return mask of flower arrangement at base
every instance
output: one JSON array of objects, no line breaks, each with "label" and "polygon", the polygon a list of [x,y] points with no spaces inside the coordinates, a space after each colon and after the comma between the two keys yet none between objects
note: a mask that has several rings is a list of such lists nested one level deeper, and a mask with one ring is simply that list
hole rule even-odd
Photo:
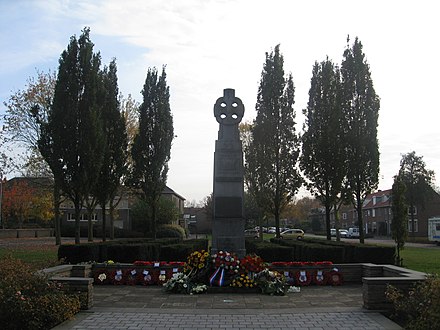
[{"label": "flower arrangement at base", "polygon": [[319,285],[325,285],[327,282],[328,278],[325,274],[323,270],[316,270],[318,271],[314,272],[312,280],[314,284]]},{"label": "flower arrangement at base", "polygon": [[125,283],[128,285],[136,285],[138,281],[138,270],[134,268],[132,269],[128,269],[124,271],[124,275],[123,275],[125,279]]},{"label": "flower arrangement at base", "polygon": [[295,283],[295,276],[293,272],[287,271],[285,270],[282,272],[286,280],[286,284],[290,286],[293,286]]},{"label": "flower arrangement at base", "polygon": [[207,291],[207,286],[203,284],[193,283],[190,276],[183,273],[175,273],[167,282],[163,284],[165,291],[170,292],[176,293],[191,294],[197,294],[202,293]]},{"label": "flower arrangement at base", "polygon": [[117,285],[121,285],[125,283],[125,278],[124,278],[122,269],[117,269],[115,270],[110,272],[110,279],[111,283]]},{"label": "flower arrangement at base", "polygon": [[337,268],[333,268],[331,272],[326,273],[328,283],[334,286],[342,285],[343,281],[343,275],[339,271]]},{"label": "flower arrangement at base", "polygon": [[257,287],[257,283],[255,282],[254,278],[246,274],[240,274],[239,276],[235,277],[232,281],[230,285],[231,287],[240,288],[253,288]]},{"label": "flower arrangement at base", "polygon": [[243,257],[245,258],[240,259],[240,268],[247,273],[258,273],[265,269],[265,264],[262,258],[254,254],[253,254]]},{"label": "flower arrangement at base", "polygon": [[212,255],[212,264],[215,270],[210,276],[209,281],[210,286],[227,286],[230,282],[232,277],[238,274],[240,269],[240,261],[236,254],[222,251]]},{"label": "flower arrangement at base", "polygon": [[210,257],[209,252],[205,251],[206,250],[203,250],[199,251],[195,251],[190,254],[187,258],[187,261],[184,266],[184,272],[187,273],[192,273],[200,271],[208,266],[209,264]]},{"label": "flower arrangement at base", "polygon": [[107,284],[109,283],[109,279],[110,279],[108,271],[104,270],[94,271],[94,284],[100,285]]},{"label": "flower arrangement at base", "polygon": [[143,285],[149,285],[154,284],[153,282],[153,278],[151,274],[150,270],[145,270],[145,269],[138,272],[138,279],[137,277],[138,283],[140,283]]},{"label": "flower arrangement at base", "polygon": [[258,285],[261,289],[262,293],[272,295],[285,295],[287,288],[285,277],[281,273],[267,269],[265,269],[257,274],[256,275],[256,281]]},{"label": "flower arrangement at base", "polygon": [[186,274],[191,276],[193,283],[208,283],[210,269],[211,263],[211,258],[210,253],[205,250],[201,250],[199,251],[195,251],[188,255],[187,260],[183,267],[183,272]]},{"label": "flower arrangement at base", "polygon": [[298,284],[300,286],[305,286],[310,284],[312,280],[312,276],[310,272],[305,270],[299,270],[296,274],[295,276],[296,280],[296,284]]}]

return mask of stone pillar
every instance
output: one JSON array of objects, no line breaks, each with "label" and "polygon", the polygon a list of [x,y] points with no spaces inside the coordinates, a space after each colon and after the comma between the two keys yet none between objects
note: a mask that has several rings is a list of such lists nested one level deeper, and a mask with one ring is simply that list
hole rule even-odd
[{"label": "stone pillar", "polygon": [[212,246],[212,254],[221,251],[235,252],[239,257],[244,257],[246,253],[244,233],[245,228],[244,211],[243,205],[244,185],[243,177],[244,173],[242,145],[239,134],[239,130],[238,126],[244,114],[244,107],[242,101],[235,96],[235,89],[225,89],[223,97],[218,98],[214,106],[214,115],[219,125],[218,139],[215,144],[214,163],[213,198]]}]

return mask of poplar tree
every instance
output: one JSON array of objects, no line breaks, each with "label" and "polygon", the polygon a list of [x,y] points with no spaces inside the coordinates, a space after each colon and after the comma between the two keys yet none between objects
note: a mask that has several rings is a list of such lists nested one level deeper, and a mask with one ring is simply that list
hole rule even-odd
[{"label": "poplar tree", "polygon": [[170,95],[166,80],[165,65],[160,76],[156,68],[148,69],[146,80],[142,91],[143,101],[139,109],[139,130],[135,136],[131,150],[131,154],[133,162],[131,177],[131,182],[134,187],[142,191],[141,198],[146,201],[151,208],[150,221],[152,234],[156,237],[156,232],[157,212],[159,199],[166,184],[168,169],[168,162],[170,158],[171,145],[174,137],[173,123],[169,100]]},{"label": "poplar tree", "polygon": [[399,176],[405,184],[406,188],[406,200],[408,204],[412,231],[411,232],[413,237],[415,234],[415,223],[416,207],[424,207],[425,203],[432,195],[433,191],[432,186],[434,178],[434,173],[432,170],[428,170],[422,156],[417,156],[414,150],[412,152],[402,155],[399,172]]},{"label": "poplar tree", "polygon": [[100,55],[93,52],[93,44],[90,39],[89,34],[90,30],[86,27],[79,38],[72,36],[68,47],[62,54],[59,61],[59,66],[52,107],[49,110],[47,123],[42,125],[42,132],[39,142],[40,151],[48,163],[54,175],[55,185],[73,202],[75,210],[75,243],[80,244],[80,212],[85,199],[90,195],[100,169],[103,155],[103,142],[102,127],[99,116],[100,110],[99,92],[100,86],[99,74],[101,61]]},{"label": "poplar tree", "polygon": [[342,87],[342,97],[341,102],[344,119],[344,134],[346,134],[347,170],[347,179],[352,201],[356,210],[360,236],[360,242],[364,244],[363,202],[368,194],[378,187],[379,155],[377,133],[378,119],[380,104],[379,98],[374,88],[369,65],[366,60],[361,42],[356,38],[352,46],[347,45],[341,67]]},{"label": "poplar tree", "polygon": [[394,182],[392,188],[392,218],[391,229],[392,237],[396,244],[396,249],[397,253],[396,260],[396,265],[401,266],[400,252],[403,248],[408,235],[408,206],[406,200],[406,186],[403,180],[402,176],[398,175],[394,177]]},{"label": "poplar tree", "polygon": [[[127,158],[127,134],[125,124],[124,116],[120,109],[120,105],[118,97],[117,67],[114,59],[107,68],[106,66],[102,73],[102,92],[101,96],[102,106],[101,114],[103,130],[105,138],[105,142],[103,145],[103,160],[93,195],[96,196],[102,211],[102,240],[106,241],[106,205],[110,202],[110,209],[114,204],[114,200],[121,184],[121,180],[126,173],[125,169]],[[114,239],[114,232],[113,215],[110,211],[110,239]]]},{"label": "poplar tree", "polygon": [[280,216],[283,210],[292,199],[302,183],[302,180],[296,166],[299,154],[299,138],[295,130],[295,113],[293,108],[294,100],[294,86],[291,73],[285,77],[283,66],[284,60],[278,44],[270,54],[266,53],[266,59],[261,76],[256,105],[257,115],[252,127],[252,140],[245,150],[247,181],[249,190],[264,211],[273,215],[275,219],[276,229],[276,236],[280,238]]},{"label": "poplar tree", "polygon": [[308,105],[304,112],[306,117],[303,129],[302,142],[302,152],[300,160],[300,167],[308,180],[307,187],[325,206],[326,216],[326,227],[327,239],[331,240],[330,225],[330,217],[331,209],[334,208],[335,220],[337,215],[338,207],[343,200],[343,185],[346,173],[345,137],[342,127],[342,116],[340,100],[340,69],[327,59],[320,63],[315,62],[312,74]]}]

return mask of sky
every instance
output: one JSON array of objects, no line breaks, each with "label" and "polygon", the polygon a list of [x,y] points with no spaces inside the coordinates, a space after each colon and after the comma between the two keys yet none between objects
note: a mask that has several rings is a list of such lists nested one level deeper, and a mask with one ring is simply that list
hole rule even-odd
[{"label": "sky", "polygon": [[313,64],[329,58],[336,64],[341,63],[348,36],[351,44],[356,36],[361,41],[372,76],[375,89],[381,100],[378,131],[380,155],[380,190],[390,189],[403,154],[414,151],[425,160],[427,168],[440,175],[439,95],[440,59],[438,36],[440,25],[436,1],[328,0],[301,1],[297,0],[78,0],[0,0],[0,117],[6,113],[4,103],[15,91],[25,89],[28,77],[36,77],[38,71],[57,72],[59,56],[66,48],[72,35],[79,36],[84,27],[90,27],[91,39],[105,64],[116,58],[119,88],[125,98],[130,94],[137,102],[142,102],[141,92],[148,68],[166,66],[167,80],[170,90],[170,101],[176,137],[173,142],[167,185],[190,202],[198,202],[212,192],[214,147],[219,127],[213,114],[213,105],[226,88],[233,88],[246,107],[243,121],[251,121],[256,117],[255,104],[266,52],[271,52],[278,43],[284,59],[285,74],[291,72],[295,86],[295,107],[298,132],[301,132],[304,119],[302,112],[307,104]]}]

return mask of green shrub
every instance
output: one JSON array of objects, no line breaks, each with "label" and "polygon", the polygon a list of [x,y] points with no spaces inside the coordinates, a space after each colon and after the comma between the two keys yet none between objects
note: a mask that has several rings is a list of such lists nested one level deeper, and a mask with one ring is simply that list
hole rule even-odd
[{"label": "green shrub", "polygon": [[269,242],[252,239],[246,239],[245,244],[247,254],[251,254],[253,253],[261,257],[265,262],[284,261],[294,261],[294,255],[295,251],[293,247],[283,246]]},{"label": "green shrub", "polygon": [[161,246],[160,251],[160,261],[186,261],[189,254],[195,251],[203,250],[207,251],[208,247],[208,240],[204,239],[194,239],[192,240],[186,240],[181,243],[175,244],[165,245]]},{"label": "green shrub", "polygon": [[106,260],[102,260],[100,261],[112,260],[116,262],[127,263],[132,263],[137,260],[152,261],[159,260],[160,245],[156,243],[146,243],[142,244],[115,244],[107,246],[107,256]]},{"label": "green shrub", "polygon": [[359,244],[354,248],[353,262],[365,262],[379,264],[394,264],[395,260],[395,248],[392,246],[388,247],[367,245],[363,244]]},{"label": "green shrub", "polygon": [[403,292],[391,286],[387,287],[386,296],[394,305],[394,313],[392,318],[404,326],[405,329],[416,330],[420,330],[439,329],[440,321],[440,279],[438,275],[431,275],[423,282],[418,284],[406,293]]},{"label": "green shrub", "polygon": [[388,247],[362,244],[358,243],[357,244],[319,239],[314,239],[306,238],[302,241],[290,240],[285,240],[273,238],[272,237],[271,242],[285,246],[295,246],[295,260],[300,261],[331,261],[335,263],[361,263],[390,264],[394,264],[394,255],[395,251],[394,247]]},{"label": "green shrub", "polygon": [[58,249],[58,259],[64,259],[64,262],[74,264],[82,262],[99,261],[100,257],[100,250],[99,243],[86,243],[84,244],[76,244],[74,245],[70,244],[60,245]]},{"label": "green shrub", "polygon": [[30,267],[21,261],[8,257],[0,259],[0,324],[2,324],[2,329],[50,329],[62,322],[73,317],[80,310],[80,302],[78,296],[65,294],[58,285],[49,282],[47,278],[32,271]]},{"label": "green shrub", "polygon": [[189,245],[182,243],[179,244],[167,245],[161,247],[160,252],[160,260],[165,261],[186,261],[189,254],[195,251],[196,251],[192,245]]},{"label": "green shrub", "polygon": [[163,238],[172,237],[179,238],[183,239],[186,235],[185,231],[181,226],[177,225],[165,224],[167,225],[161,225],[158,229],[156,233],[156,237],[159,238]]}]

